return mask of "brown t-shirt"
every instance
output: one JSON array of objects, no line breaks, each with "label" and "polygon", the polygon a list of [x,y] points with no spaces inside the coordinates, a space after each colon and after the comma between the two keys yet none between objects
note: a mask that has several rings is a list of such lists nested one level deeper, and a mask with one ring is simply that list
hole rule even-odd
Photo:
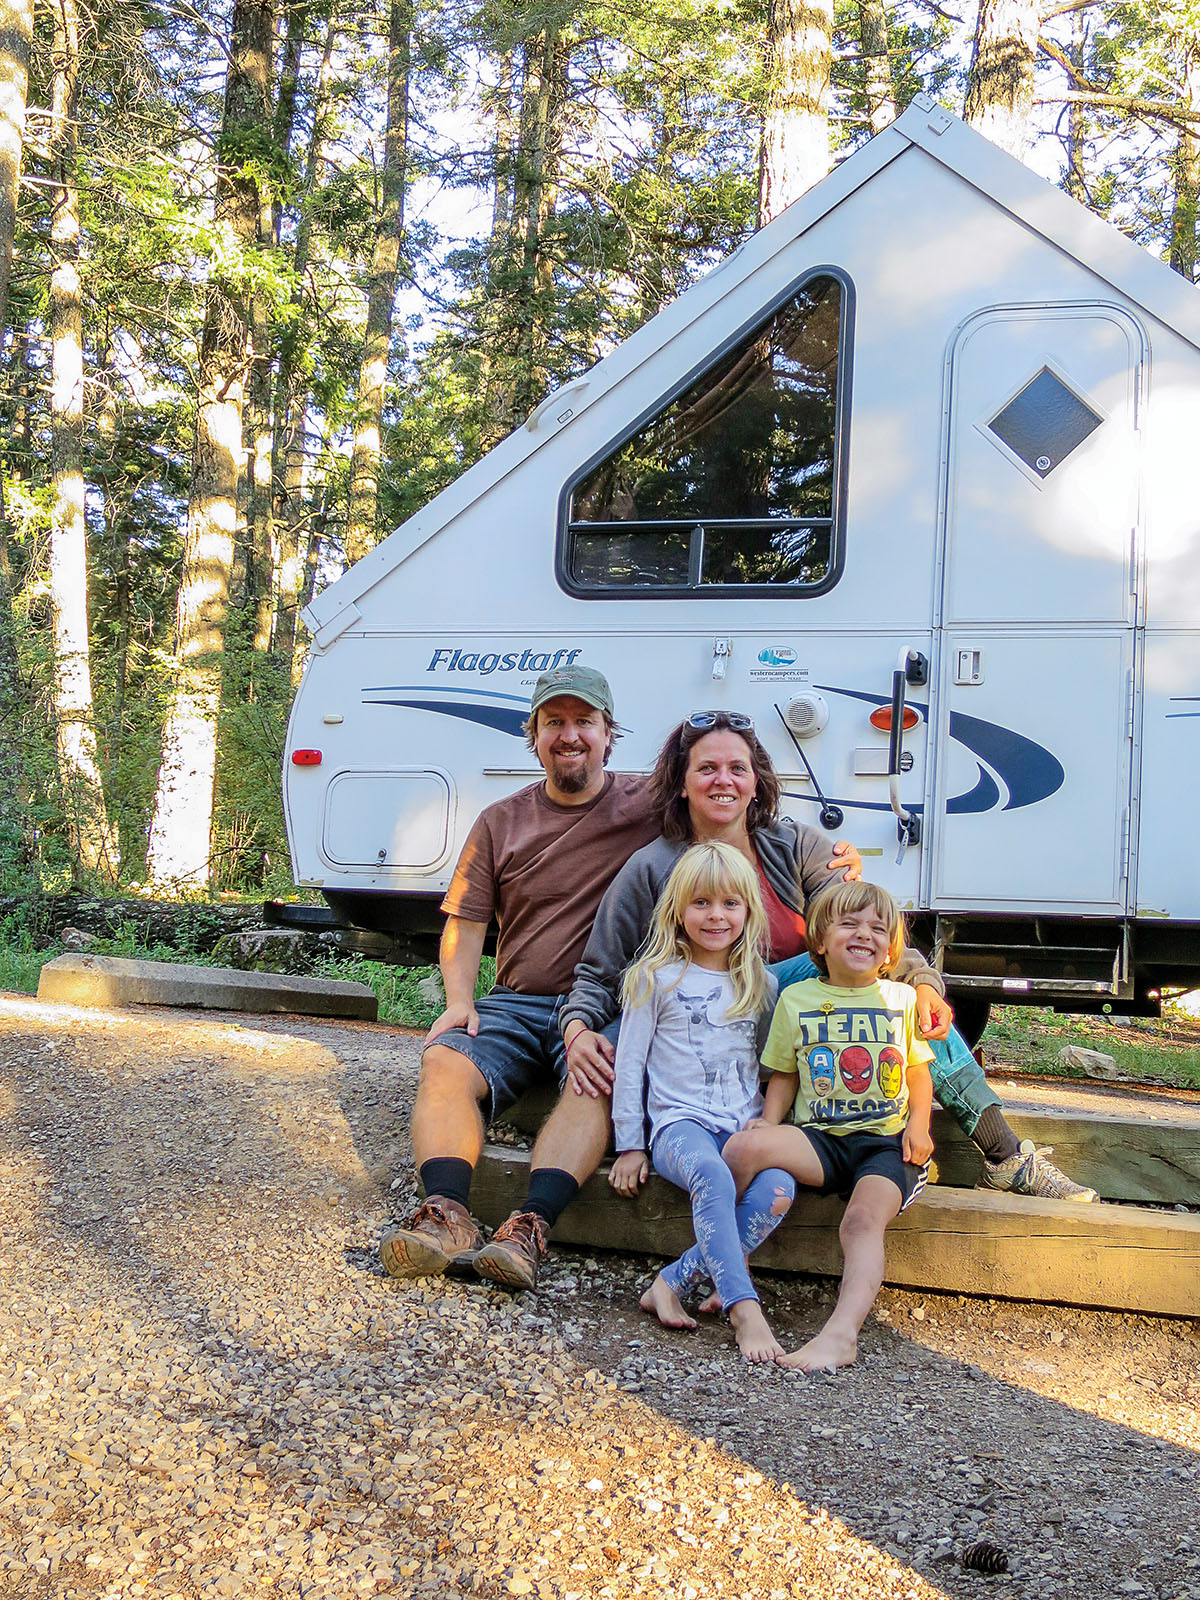
[{"label": "brown t-shirt", "polygon": [[657,836],[659,829],[651,815],[644,778],[609,773],[600,796],[578,807],[551,802],[541,781],[483,809],[462,850],[441,909],[445,914],[483,923],[496,916],[499,926],[497,982],[524,994],[556,995],[568,992],[600,902],[613,877],[633,852]]}]

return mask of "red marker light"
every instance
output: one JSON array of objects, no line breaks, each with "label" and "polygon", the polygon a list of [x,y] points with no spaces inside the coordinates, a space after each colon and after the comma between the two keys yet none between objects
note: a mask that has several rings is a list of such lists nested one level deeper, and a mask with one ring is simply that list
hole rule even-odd
[{"label": "red marker light", "polygon": [[298,749],[292,752],[291,760],[293,765],[302,766],[316,766],[322,763],[322,751],[314,749]]},{"label": "red marker light", "polygon": [[[891,732],[892,710],[890,704],[879,707],[869,714],[869,720],[872,726],[881,731],[886,732]],[[903,712],[903,727],[906,732],[917,726],[920,719],[916,711],[906,706]]]}]

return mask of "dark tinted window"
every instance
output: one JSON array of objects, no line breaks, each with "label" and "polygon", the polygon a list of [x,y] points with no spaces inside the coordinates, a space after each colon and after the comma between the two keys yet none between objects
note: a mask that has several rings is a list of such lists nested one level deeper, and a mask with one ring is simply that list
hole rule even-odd
[{"label": "dark tinted window", "polygon": [[1103,420],[1047,368],[1043,369],[990,423],[991,430],[1019,457],[1043,478],[1100,425]]},{"label": "dark tinted window", "polygon": [[791,588],[823,585],[832,573],[839,361],[843,294],[837,280],[824,275],[812,279],[765,322],[574,486],[569,516],[566,563],[568,580],[582,588],[701,589],[764,585]]}]

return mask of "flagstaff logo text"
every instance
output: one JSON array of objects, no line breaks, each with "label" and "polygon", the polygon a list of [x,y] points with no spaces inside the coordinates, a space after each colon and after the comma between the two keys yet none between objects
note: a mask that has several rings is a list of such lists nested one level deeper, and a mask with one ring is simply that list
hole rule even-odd
[{"label": "flagstaff logo text", "polygon": [[581,648],[538,651],[530,648],[517,652],[470,652],[459,649],[439,648],[433,655],[425,671],[432,673],[440,669],[450,672],[470,672],[488,675],[497,672],[540,673],[557,668],[573,665],[582,652]]}]

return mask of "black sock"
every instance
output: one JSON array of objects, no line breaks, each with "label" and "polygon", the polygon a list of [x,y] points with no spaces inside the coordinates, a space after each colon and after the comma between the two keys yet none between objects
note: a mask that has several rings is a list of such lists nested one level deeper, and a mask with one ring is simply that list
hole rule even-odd
[{"label": "black sock", "polygon": [[550,1228],[554,1226],[562,1212],[578,1193],[579,1183],[571,1174],[560,1169],[546,1168],[532,1170],[526,1200],[521,1210],[531,1212],[543,1219]]},{"label": "black sock", "polygon": [[972,1132],[971,1137],[989,1162],[997,1163],[1019,1152],[1020,1142],[1006,1121],[1001,1108],[995,1105],[985,1108]]},{"label": "black sock", "polygon": [[419,1170],[422,1186],[427,1197],[439,1196],[456,1201],[464,1207],[468,1206],[469,1191],[473,1175],[473,1167],[468,1161],[458,1158],[434,1158],[423,1162]]}]

